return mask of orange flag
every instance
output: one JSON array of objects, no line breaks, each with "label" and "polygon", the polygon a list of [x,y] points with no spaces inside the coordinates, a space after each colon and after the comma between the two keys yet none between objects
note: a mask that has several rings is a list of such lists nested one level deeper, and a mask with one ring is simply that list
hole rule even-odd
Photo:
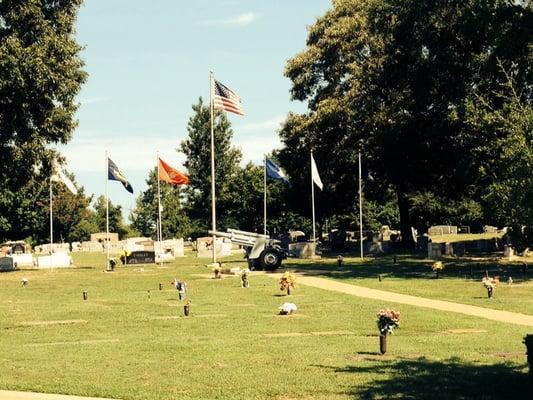
[{"label": "orange flag", "polygon": [[169,165],[159,158],[159,179],[166,182],[179,185],[184,184],[188,184],[189,180],[188,176],[180,172]]}]

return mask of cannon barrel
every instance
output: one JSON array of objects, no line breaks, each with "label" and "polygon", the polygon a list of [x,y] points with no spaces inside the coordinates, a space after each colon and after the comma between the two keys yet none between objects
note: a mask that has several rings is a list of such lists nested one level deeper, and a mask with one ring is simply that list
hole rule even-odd
[{"label": "cannon barrel", "polygon": [[[226,233],[226,232],[213,231],[209,230],[208,233],[210,235],[214,235],[218,237],[221,237],[229,239],[233,242],[245,246],[253,247],[259,237],[251,236],[234,232],[230,232]],[[240,231],[246,233],[248,232]]]},{"label": "cannon barrel", "polygon": [[216,231],[209,230],[208,233],[209,236],[214,236],[212,235],[219,237],[230,238],[231,240],[232,235],[228,233],[224,232]]},{"label": "cannon barrel", "polygon": [[228,230],[227,228],[227,232],[250,237],[259,238],[264,238],[268,239],[270,237],[267,235],[261,234],[245,231],[234,229],[229,228]]}]

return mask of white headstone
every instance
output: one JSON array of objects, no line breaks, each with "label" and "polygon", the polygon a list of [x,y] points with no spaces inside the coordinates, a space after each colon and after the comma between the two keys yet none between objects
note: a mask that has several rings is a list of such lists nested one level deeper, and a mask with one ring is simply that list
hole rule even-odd
[{"label": "white headstone", "polygon": [[14,254],[10,256],[12,258],[14,263],[17,267],[26,266],[33,266],[34,264],[33,258],[32,254]]},{"label": "white headstone", "polygon": [[39,269],[56,268],[67,268],[72,266],[72,257],[66,253],[56,253],[46,256],[41,256],[37,257],[37,266]]}]

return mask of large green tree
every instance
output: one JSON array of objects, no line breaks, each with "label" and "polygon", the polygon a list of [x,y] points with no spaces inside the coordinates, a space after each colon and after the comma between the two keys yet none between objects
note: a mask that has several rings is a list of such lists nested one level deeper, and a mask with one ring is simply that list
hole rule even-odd
[{"label": "large green tree", "polygon": [[[84,240],[88,240],[87,235],[80,235],[79,229],[79,225],[82,221],[90,219],[91,215],[91,211],[88,207],[92,199],[92,196],[86,196],[83,188],[79,188],[76,196],[63,184],[59,182],[53,184],[53,218],[54,242],[68,242]],[[69,179],[74,180],[74,176],[70,175]]]},{"label": "large green tree", "polygon": [[[14,238],[31,234],[31,225],[38,223],[37,219],[43,218],[36,207],[24,210],[14,206],[27,201],[35,201],[41,190],[41,183],[50,177],[50,160],[55,158],[55,153],[46,147],[51,143],[66,143],[71,137],[76,126],[75,113],[78,106],[75,100],[82,84],[86,79],[86,73],[82,70],[83,62],[79,56],[81,48],[75,41],[75,25],[77,12],[82,0],[2,0],[0,4],[0,202],[8,207],[0,207],[0,236]],[[41,167],[36,173],[35,167]],[[22,213],[35,215],[18,215]]]},{"label": "large green tree", "polygon": [[[211,175],[210,130],[210,112],[209,105],[205,105],[200,97],[199,102],[192,106],[193,114],[190,118],[187,126],[188,136],[181,144],[179,150],[187,156],[184,165],[188,172],[190,183],[185,190],[187,201],[187,210],[193,222],[200,231],[205,231],[210,227],[211,215]],[[239,163],[242,159],[240,150],[232,146],[233,131],[231,125],[224,112],[215,109],[214,133],[215,153],[215,173],[217,212],[217,228],[224,228],[232,217],[229,217],[234,196],[239,195],[233,192],[230,184],[239,170]]]},{"label": "large green tree", "polygon": [[[164,182],[160,182],[162,230],[163,239],[187,237],[191,234],[191,227],[189,219],[182,205],[183,190],[181,186],[171,184]],[[157,167],[149,172],[148,178],[146,181],[148,188],[140,194],[136,201],[136,205],[130,216],[132,223],[132,227],[140,232],[143,236],[157,238],[157,227],[158,215],[157,208],[158,204],[157,197]]]},{"label": "large green tree", "polygon": [[367,195],[379,195],[381,186],[391,185],[397,197],[402,235],[405,245],[413,245],[410,230],[414,197],[428,191],[442,198],[466,204],[478,193],[480,158],[475,156],[475,150],[491,138],[476,135],[465,123],[468,101],[481,93],[489,97],[505,79],[497,63],[515,66],[517,89],[531,91],[531,40],[532,10],[529,2],[467,0],[442,2],[410,0],[334,0],[332,9],[310,26],[306,49],[288,61],[285,74],[294,82],[291,91],[293,99],[307,101],[309,111],[302,115],[290,114],[281,132],[285,146],[279,158],[296,180],[302,165],[308,165],[309,150],[313,149],[326,187],[323,195],[330,205],[328,213],[344,212],[352,207],[356,196],[356,152],[361,149],[365,158],[365,169],[372,171],[378,190],[372,190],[372,182],[365,187]]},{"label": "large green tree", "polygon": [[[480,96],[473,99],[468,105],[467,122],[472,130],[478,134],[492,137],[492,141],[476,149],[484,158],[480,170],[484,184],[482,192],[485,209],[500,226],[508,226],[512,228],[514,238],[519,239],[516,245],[520,246],[521,239],[527,239],[526,247],[533,244],[532,228],[533,214],[533,177],[531,170],[533,163],[533,110],[531,85],[529,90],[517,90],[516,85],[514,67],[506,70],[502,65],[502,70],[509,79],[494,97]],[[528,233],[525,238],[521,233]],[[524,225],[530,229],[524,230]],[[493,106],[496,101],[498,106]]]},{"label": "large green tree", "polygon": [[[124,222],[122,215],[122,207],[119,205],[115,205],[109,200],[108,206],[109,224],[109,233],[118,233],[120,240],[128,236],[129,229]],[[89,220],[93,226],[97,226],[100,232],[106,232],[106,226],[107,222],[106,213],[106,200],[105,196],[101,195],[96,200],[93,206],[95,211],[92,215],[91,213]]]}]

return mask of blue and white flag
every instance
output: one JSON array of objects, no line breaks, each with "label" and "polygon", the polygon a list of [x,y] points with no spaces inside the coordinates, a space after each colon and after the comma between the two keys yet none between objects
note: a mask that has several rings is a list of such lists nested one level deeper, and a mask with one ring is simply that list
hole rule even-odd
[{"label": "blue and white flag", "polygon": [[289,184],[289,180],[284,171],[275,163],[271,160],[267,158],[266,159],[266,174],[268,178],[276,180],[281,180]]}]

